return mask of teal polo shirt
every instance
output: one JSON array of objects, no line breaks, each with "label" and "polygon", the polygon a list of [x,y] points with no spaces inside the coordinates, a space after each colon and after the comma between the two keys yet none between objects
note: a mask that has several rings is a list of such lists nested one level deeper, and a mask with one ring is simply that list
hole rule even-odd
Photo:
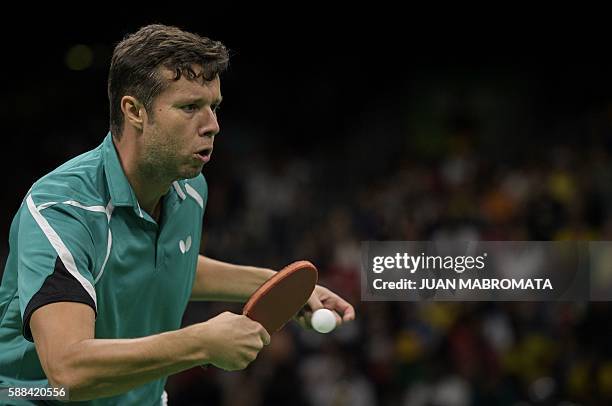
[{"label": "teal polo shirt", "polygon": [[[207,198],[207,187],[203,174],[191,179],[175,181],[164,196],[159,224],[141,208],[120,164],[110,133],[97,148],[72,159],[37,181],[27,194],[12,222],[9,241],[10,251],[0,288],[0,385],[39,384],[47,382],[34,346],[29,326],[30,316],[34,310],[49,303],[65,301],[86,303],[96,312],[95,337],[105,339],[142,337],[180,328],[182,316],[189,300],[194,280],[202,230],[202,219]],[[147,383],[122,395],[86,402],[91,405],[159,405],[164,393],[165,378]]]}]

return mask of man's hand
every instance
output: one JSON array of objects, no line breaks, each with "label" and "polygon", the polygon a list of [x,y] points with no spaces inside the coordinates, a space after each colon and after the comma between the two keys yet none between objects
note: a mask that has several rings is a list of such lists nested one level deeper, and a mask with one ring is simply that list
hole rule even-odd
[{"label": "man's hand", "polygon": [[355,320],[355,311],[352,305],[342,298],[328,289],[320,285],[316,285],[315,289],[304,307],[296,316],[295,319],[303,328],[312,328],[310,321],[313,312],[319,309],[324,308],[331,310],[336,314],[336,325],[338,326],[344,322]]},{"label": "man's hand", "polygon": [[245,316],[228,312],[224,312],[207,321],[194,326],[200,330],[196,333],[202,338],[205,355],[205,362],[227,371],[240,370],[245,368],[255,359],[262,348],[270,343],[270,335],[261,325]]}]

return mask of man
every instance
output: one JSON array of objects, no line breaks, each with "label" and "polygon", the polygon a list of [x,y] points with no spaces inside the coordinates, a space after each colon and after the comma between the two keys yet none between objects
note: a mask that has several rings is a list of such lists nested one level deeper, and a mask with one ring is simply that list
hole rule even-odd
[{"label": "man", "polygon": [[[108,81],[111,131],[98,148],[74,158],[36,182],[28,192],[11,226],[10,251],[0,291],[0,386],[50,385],[69,387],[71,400],[92,400],[87,404],[160,404],[167,375],[207,363],[226,370],[244,369],[271,338],[262,326],[244,316],[226,312],[207,321],[178,329],[188,300],[220,300],[243,301],[272,274],[271,270],[223,263],[197,254],[208,187],[200,170],[210,160],[219,128],[216,111],[222,100],[219,75],[229,63],[227,49],[220,43],[164,25],[150,25],[125,38],[114,50]],[[318,285],[308,303],[310,310],[326,307],[337,311],[345,322],[355,318],[352,306],[328,290]]]}]

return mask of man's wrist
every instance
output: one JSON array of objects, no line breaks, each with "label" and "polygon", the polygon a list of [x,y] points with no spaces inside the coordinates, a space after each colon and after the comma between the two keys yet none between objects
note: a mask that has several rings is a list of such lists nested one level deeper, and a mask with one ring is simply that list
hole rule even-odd
[{"label": "man's wrist", "polygon": [[192,364],[193,366],[206,364],[210,358],[206,343],[207,331],[207,324],[204,322],[185,327],[182,329],[172,333],[172,334],[176,333],[180,334],[180,340],[179,338],[180,345],[184,345],[186,350],[184,355],[186,361]]}]

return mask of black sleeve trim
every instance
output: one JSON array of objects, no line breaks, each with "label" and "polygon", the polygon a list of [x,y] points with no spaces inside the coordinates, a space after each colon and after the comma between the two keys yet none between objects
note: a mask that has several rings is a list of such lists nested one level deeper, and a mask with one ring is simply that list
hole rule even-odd
[{"label": "black sleeve trim", "polygon": [[26,340],[33,342],[32,336],[29,324],[32,313],[39,308],[45,305],[58,302],[77,302],[87,304],[96,312],[96,307],[94,301],[81,284],[65,267],[61,259],[57,257],[53,274],[47,277],[39,291],[32,297],[25,309],[22,323],[23,327],[22,334]]}]

